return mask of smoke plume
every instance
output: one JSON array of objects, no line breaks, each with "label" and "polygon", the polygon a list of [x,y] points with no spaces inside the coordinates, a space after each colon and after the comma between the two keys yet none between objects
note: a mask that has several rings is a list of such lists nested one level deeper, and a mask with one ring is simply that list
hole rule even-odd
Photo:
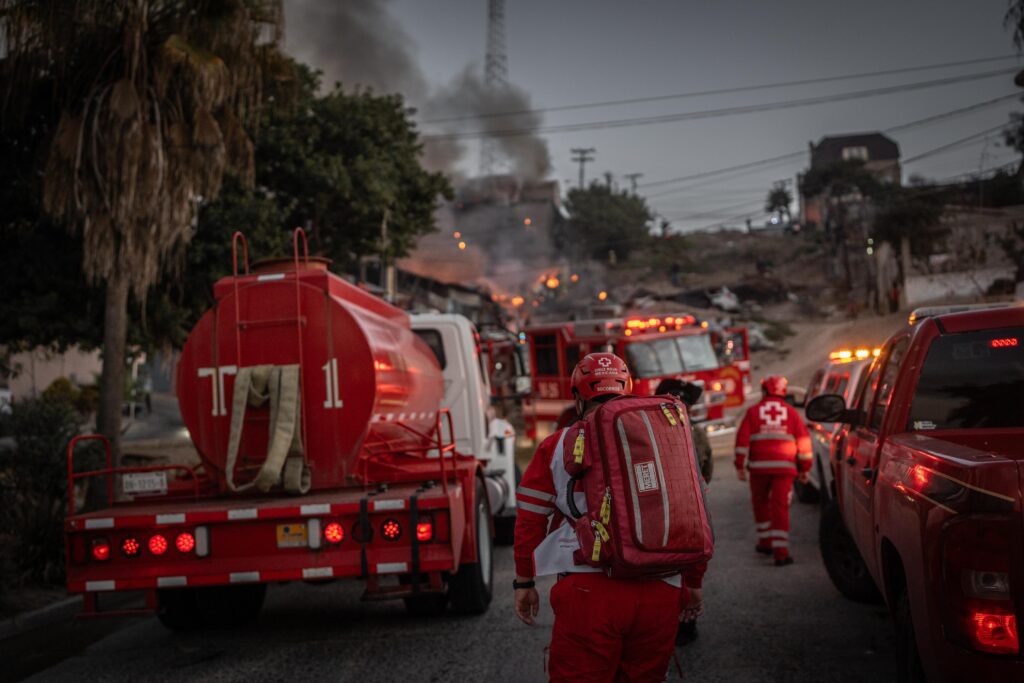
[{"label": "smoke plume", "polygon": [[[322,71],[324,87],[331,88],[338,82],[345,88],[367,87],[381,93],[399,92],[418,111],[417,120],[426,122],[436,119],[459,119],[425,125],[424,135],[477,131],[495,132],[513,129],[527,134],[511,136],[493,136],[499,164],[496,172],[508,172],[527,180],[542,179],[551,169],[546,141],[531,132],[541,124],[540,115],[531,113],[508,116],[492,116],[497,113],[530,109],[530,98],[522,89],[509,85],[491,88],[484,83],[479,66],[468,66],[449,83],[433,89],[429,86],[412,53],[413,41],[391,14],[388,0],[285,0],[286,27],[285,45],[290,54]],[[429,169],[455,174],[460,161],[465,159],[470,146],[445,137],[425,137],[423,163]]]}]

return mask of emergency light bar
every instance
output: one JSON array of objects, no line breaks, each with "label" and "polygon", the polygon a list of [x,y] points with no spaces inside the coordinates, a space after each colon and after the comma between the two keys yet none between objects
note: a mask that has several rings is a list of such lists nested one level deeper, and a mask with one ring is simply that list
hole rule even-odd
[{"label": "emergency light bar", "polygon": [[863,360],[879,356],[881,352],[880,348],[869,349],[865,348],[852,349],[845,349],[834,351],[829,354],[829,360],[835,362],[851,362],[855,360]]}]

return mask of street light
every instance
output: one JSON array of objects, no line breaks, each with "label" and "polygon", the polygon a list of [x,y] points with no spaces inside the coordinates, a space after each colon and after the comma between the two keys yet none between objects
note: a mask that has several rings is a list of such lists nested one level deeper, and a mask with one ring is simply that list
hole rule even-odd
[{"label": "street light", "polygon": [[465,250],[466,248],[466,244],[464,241],[460,241],[458,244],[459,251],[460,250]]},{"label": "street light", "polygon": [[600,291],[598,295],[598,299],[601,301],[605,301],[608,297],[608,293],[605,291]]},{"label": "street light", "polygon": [[557,289],[560,283],[557,277],[551,276],[545,282],[546,286],[550,289]]}]

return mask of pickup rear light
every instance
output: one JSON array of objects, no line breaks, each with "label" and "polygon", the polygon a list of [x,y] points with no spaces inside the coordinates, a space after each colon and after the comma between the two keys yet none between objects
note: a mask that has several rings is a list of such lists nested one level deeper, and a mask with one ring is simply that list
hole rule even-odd
[{"label": "pickup rear light", "polygon": [[123,555],[127,557],[134,557],[139,555],[141,549],[141,545],[137,538],[133,537],[127,537],[122,540],[120,548]]},{"label": "pickup rear light", "polygon": [[104,538],[97,538],[92,541],[91,552],[93,559],[99,562],[104,562],[110,560],[111,549],[108,540]]},{"label": "pickup rear light", "polygon": [[388,518],[381,525],[381,533],[384,538],[389,541],[397,541],[401,538],[402,532],[402,526],[398,521],[392,518]]},{"label": "pickup rear light", "polygon": [[944,531],[943,544],[943,577],[945,586],[944,631],[951,640],[977,651],[995,654],[1016,654],[1020,650],[1012,583],[1010,573],[1011,520],[993,515],[964,517],[949,525]]},{"label": "pickup rear light", "polygon": [[345,539],[345,531],[343,525],[337,522],[330,522],[324,528],[324,537],[327,542],[331,544],[339,544]]}]

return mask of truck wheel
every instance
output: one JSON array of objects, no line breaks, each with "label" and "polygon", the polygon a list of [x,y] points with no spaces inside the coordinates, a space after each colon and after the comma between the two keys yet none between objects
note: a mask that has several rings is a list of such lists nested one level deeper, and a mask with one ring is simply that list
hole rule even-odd
[{"label": "truck wheel", "polygon": [[898,683],[927,683],[917,646],[908,594],[905,590],[899,595],[894,613],[896,637],[897,677]]},{"label": "truck wheel", "polygon": [[482,614],[487,610],[492,598],[493,570],[493,552],[490,521],[490,513],[483,483],[477,478],[476,486],[474,523],[475,527],[477,548],[477,562],[472,564],[463,564],[456,574],[452,575],[449,582],[449,594],[453,610],[460,614]]},{"label": "truck wheel", "polygon": [[819,529],[819,544],[823,560],[828,574],[833,583],[843,596],[856,602],[869,603],[878,603],[882,598],[858,550],[843,521],[839,506],[833,501],[823,509]]},{"label": "truck wheel", "polygon": [[174,631],[185,632],[196,630],[202,625],[203,620],[195,598],[195,589],[166,589],[158,591],[158,607],[157,616],[160,622],[167,628]]},{"label": "truck wheel", "polygon": [[414,617],[436,617],[441,615],[445,612],[448,600],[448,596],[444,594],[432,593],[418,595],[407,597],[403,599],[407,614]]}]

